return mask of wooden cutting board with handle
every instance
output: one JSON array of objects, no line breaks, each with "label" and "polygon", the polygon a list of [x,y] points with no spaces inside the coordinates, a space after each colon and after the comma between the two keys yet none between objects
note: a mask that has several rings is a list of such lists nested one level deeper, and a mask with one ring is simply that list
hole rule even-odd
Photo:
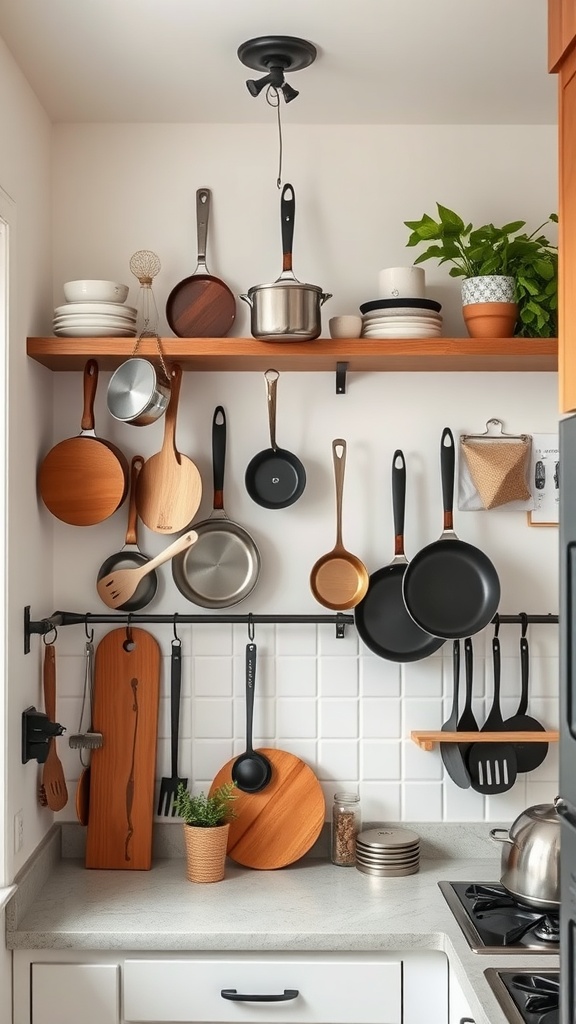
[{"label": "wooden cutting board with handle", "polygon": [[96,648],[93,706],[93,728],[103,734],[103,745],[91,753],[89,810],[85,863],[87,868],[147,870],[151,868],[157,732],[161,654],[159,644],[149,632],[135,627],[123,627],[107,633]]},{"label": "wooden cutting board with handle", "polygon": [[[325,819],[325,802],[320,783],[309,766],[298,757],[286,751],[270,748],[259,748],[258,752],[267,757],[272,766],[271,780],[265,788],[257,793],[247,793],[237,789],[233,807],[237,817],[230,824],[227,854],[234,861],[244,866],[259,869],[277,869],[297,861],[309,851],[319,836]],[[236,756],[220,769],[211,786],[210,793],[223,784],[232,780],[231,772]]]}]

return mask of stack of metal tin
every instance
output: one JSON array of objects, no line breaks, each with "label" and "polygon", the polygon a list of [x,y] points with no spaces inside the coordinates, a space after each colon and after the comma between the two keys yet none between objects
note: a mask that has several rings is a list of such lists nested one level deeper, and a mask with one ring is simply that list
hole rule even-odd
[{"label": "stack of metal tin", "polygon": [[358,833],[356,840],[356,866],[359,871],[368,874],[387,877],[407,875],[418,872],[420,855],[420,837],[413,831],[405,828],[381,826]]}]

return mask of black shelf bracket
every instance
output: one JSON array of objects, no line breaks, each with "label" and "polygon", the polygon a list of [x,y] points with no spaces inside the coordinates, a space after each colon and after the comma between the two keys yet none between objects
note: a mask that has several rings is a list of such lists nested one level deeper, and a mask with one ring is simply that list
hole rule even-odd
[{"label": "black shelf bracket", "polygon": [[336,369],[336,394],[346,394],[346,384],[347,378],[348,362],[345,362],[337,362]]},{"label": "black shelf bracket", "polygon": [[57,631],[60,627],[72,625],[82,625],[88,627],[97,624],[176,624],[220,624],[225,623],[255,625],[260,623],[275,624],[333,624],[336,628],[336,638],[341,639],[345,638],[345,627],[354,624],[354,615],[339,612],[332,615],[247,614],[241,615],[212,615],[176,613],[171,614],[123,613],[80,613],[65,611],[55,611],[49,616],[39,620],[32,620],[29,605],[24,608],[24,654],[30,653],[30,637],[36,634],[44,636]]}]

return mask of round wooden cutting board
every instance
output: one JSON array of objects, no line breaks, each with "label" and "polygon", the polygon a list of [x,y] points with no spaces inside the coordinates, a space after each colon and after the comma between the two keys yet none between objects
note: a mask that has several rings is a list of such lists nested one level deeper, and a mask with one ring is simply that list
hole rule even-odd
[{"label": "round wooden cutting board", "polygon": [[[227,854],[234,861],[244,866],[259,869],[278,869],[296,861],[308,852],[318,838],[325,820],[325,803],[321,786],[310,767],[298,757],[285,751],[271,748],[259,748],[258,752],[266,756],[272,765],[271,782],[259,793],[246,793],[238,789],[233,806],[237,817],[230,824]],[[231,769],[237,758],[235,757],[220,769],[211,786],[210,793],[226,782],[232,782]]]}]

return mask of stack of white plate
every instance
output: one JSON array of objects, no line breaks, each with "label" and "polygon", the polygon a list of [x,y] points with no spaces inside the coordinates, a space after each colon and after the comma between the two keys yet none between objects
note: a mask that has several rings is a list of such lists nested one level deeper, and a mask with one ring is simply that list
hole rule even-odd
[{"label": "stack of white plate", "polygon": [[418,872],[420,855],[420,837],[413,831],[405,828],[381,826],[364,831],[358,834],[356,841],[356,868],[364,873],[386,877],[409,875]]},{"label": "stack of white plate", "polygon": [[433,300],[418,298],[397,298],[391,299],[372,300],[359,306],[362,313],[362,337],[376,339],[397,338],[433,338],[441,336],[443,319],[440,314],[441,304]]},{"label": "stack of white plate", "polygon": [[96,301],[80,301],[67,303],[54,309],[53,329],[56,336],[69,337],[134,337],[136,333],[136,309],[123,303]]}]

